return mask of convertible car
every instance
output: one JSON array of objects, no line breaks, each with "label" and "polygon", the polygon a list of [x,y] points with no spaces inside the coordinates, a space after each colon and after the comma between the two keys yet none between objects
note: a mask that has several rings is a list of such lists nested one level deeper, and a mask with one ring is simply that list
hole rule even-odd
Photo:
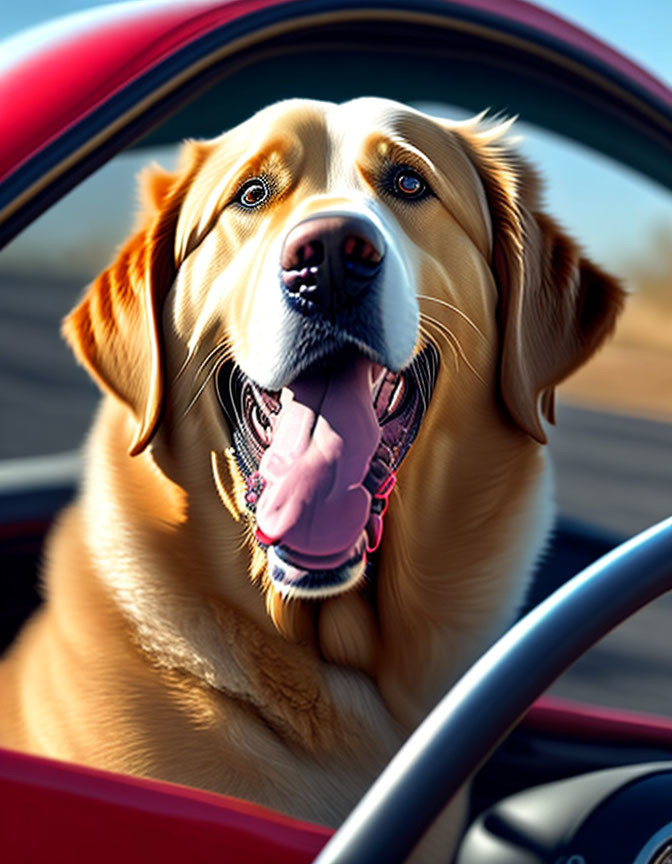
[{"label": "convertible car", "polygon": [[[339,831],[296,821],[253,804],[168,784],[111,774],[0,750],[0,860],[9,862],[150,861],[307,863],[402,862],[453,792],[475,771],[470,824],[456,859],[459,864],[670,864],[672,860],[672,721],[561,702],[541,695],[559,673],[612,627],[672,586],[672,519],[620,545],[585,526],[560,519],[550,551],[538,571],[527,613],[458,683],[401,750]],[[275,99],[296,95],[341,100],[366,92],[408,101],[446,101],[476,110],[488,103],[586,144],[672,188],[672,94],[665,86],[597,40],[545,11],[515,0],[187,0],[110,6],[45,25],[0,45],[0,247],[6,244],[74,186],[123,149],[220,133],[222,104],[231,125]],[[0,487],[0,647],[4,647],[39,601],[36,583],[42,540],[56,513],[74,493],[78,465],[49,459],[2,476]]]}]

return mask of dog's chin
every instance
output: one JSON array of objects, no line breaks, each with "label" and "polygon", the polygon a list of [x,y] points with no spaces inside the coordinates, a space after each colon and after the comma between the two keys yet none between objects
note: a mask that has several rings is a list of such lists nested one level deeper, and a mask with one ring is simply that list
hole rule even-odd
[{"label": "dog's chin", "polygon": [[[293,392],[264,390],[255,384],[234,361],[221,364],[216,377],[217,394],[230,431],[234,458],[245,483],[245,503],[257,541],[267,554],[267,578],[277,594],[284,599],[320,600],[349,591],[365,583],[371,555],[381,543],[383,520],[398,468],[416,438],[433,392],[440,358],[435,346],[429,342],[403,371],[395,373],[364,359],[362,355],[333,358],[327,366],[321,361],[289,385]],[[284,443],[294,433],[293,405],[305,406],[298,394],[304,394],[306,408],[315,395],[315,385],[327,388],[314,405],[314,435],[319,440],[319,425],[332,427],[344,456],[314,468],[314,459],[297,456],[293,463],[294,446]],[[311,474],[348,472],[354,457],[359,460],[357,480],[342,482],[343,507],[326,504],[313,489]],[[359,432],[351,433],[351,409],[367,419],[369,449],[362,447]],[[289,523],[284,516],[295,507],[303,507],[307,514]],[[324,380],[325,368],[340,378],[337,387]],[[273,475],[273,465],[281,463],[284,476]],[[357,490],[355,513],[350,504],[353,487]],[[267,533],[269,526],[284,525],[290,526]],[[325,442],[317,440],[317,451],[321,454]],[[331,400],[332,418],[324,406]],[[344,364],[335,370],[334,363]],[[328,497],[333,499],[333,486]]]},{"label": "dog's chin", "polygon": [[315,560],[309,563],[304,559],[297,561],[291,550],[281,545],[273,544],[267,547],[268,569],[268,576],[277,593],[286,599],[302,599],[317,600],[338,595],[359,585],[364,581],[367,564],[367,543],[365,533],[353,547],[350,558],[342,564],[332,567],[328,560],[320,561],[321,556],[314,556]]}]

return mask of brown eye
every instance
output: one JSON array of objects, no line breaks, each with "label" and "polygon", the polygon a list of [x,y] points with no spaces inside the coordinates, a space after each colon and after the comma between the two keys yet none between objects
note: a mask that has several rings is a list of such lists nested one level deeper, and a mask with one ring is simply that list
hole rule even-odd
[{"label": "brown eye", "polygon": [[266,201],[269,195],[268,187],[265,181],[261,178],[253,178],[245,183],[240,190],[236,199],[242,206],[251,209],[257,207]]},{"label": "brown eye", "polygon": [[413,169],[407,168],[400,168],[393,177],[392,191],[398,198],[411,199],[417,199],[422,197],[427,193],[428,189],[427,185],[421,175]]}]

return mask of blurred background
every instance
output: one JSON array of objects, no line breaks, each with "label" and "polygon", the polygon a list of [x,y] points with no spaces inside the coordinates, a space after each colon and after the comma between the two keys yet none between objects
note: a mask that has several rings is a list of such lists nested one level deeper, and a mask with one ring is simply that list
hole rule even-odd
[{"label": "blurred background", "polygon": [[[564,516],[583,521],[610,537],[621,540],[672,513],[672,194],[648,179],[570,141],[520,122],[516,128],[524,155],[539,167],[546,180],[546,205],[599,265],[621,278],[632,296],[614,340],[586,367],[561,387],[557,426],[552,430],[550,446],[555,466],[558,508]],[[26,230],[0,253],[0,473],[18,459],[77,450],[88,428],[99,395],[59,338],[59,323],[89,281],[114,257],[114,251],[131,227],[136,200],[135,177],[140,168],[153,159],[169,169],[175,160],[176,147],[163,147],[122,154],[103,167]],[[586,701],[672,714],[672,657],[668,644],[672,626],[672,598],[666,597],[649,607],[601,643],[556,684],[553,692]],[[633,60],[670,86],[672,80],[672,4],[667,0],[642,0],[637,4],[620,0],[545,0],[538,4],[572,21]],[[100,4],[86,0],[24,0],[19,4],[5,4],[0,21],[0,40],[47,19]],[[456,117],[467,116],[462,109],[446,105],[418,105],[424,109]]]}]

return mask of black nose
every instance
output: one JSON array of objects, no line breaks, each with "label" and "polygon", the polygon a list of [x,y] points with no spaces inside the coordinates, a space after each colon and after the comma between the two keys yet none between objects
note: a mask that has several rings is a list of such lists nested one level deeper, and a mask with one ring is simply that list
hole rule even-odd
[{"label": "black nose", "polygon": [[306,314],[319,308],[322,312],[337,313],[359,302],[369,289],[382,268],[385,249],[383,237],[374,224],[365,218],[346,216],[311,217],[295,226],[286,237],[281,256],[282,281],[286,294],[295,307]]}]

